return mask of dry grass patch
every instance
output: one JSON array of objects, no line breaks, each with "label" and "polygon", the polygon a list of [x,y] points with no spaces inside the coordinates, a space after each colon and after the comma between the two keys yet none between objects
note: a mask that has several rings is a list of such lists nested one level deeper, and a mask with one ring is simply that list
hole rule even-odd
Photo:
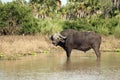
[{"label": "dry grass patch", "polygon": [[106,51],[113,51],[120,50],[120,39],[118,38],[116,38],[112,36],[108,37],[102,37],[102,39],[101,50]]},{"label": "dry grass patch", "polygon": [[[17,57],[23,55],[21,56],[25,55],[29,55],[34,54],[32,55],[39,53],[48,53],[48,49],[50,51],[51,48],[51,51],[62,49],[60,47],[56,47],[51,44],[49,38],[48,40],[48,35],[47,37],[45,36],[39,35],[41,36],[0,36],[0,58],[3,58],[7,56],[10,56],[10,60],[11,58],[13,59]],[[102,37],[101,51],[117,51],[119,50],[120,52],[120,39],[117,39],[113,37]]]},{"label": "dry grass patch", "polygon": [[6,55],[10,55],[25,54],[23,55],[34,52],[38,52],[38,53],[42,51],[43,50],[45,50],[49,48],[49,46],[44,37],[42,36],[0,36],[0,53],[4,53]]}]

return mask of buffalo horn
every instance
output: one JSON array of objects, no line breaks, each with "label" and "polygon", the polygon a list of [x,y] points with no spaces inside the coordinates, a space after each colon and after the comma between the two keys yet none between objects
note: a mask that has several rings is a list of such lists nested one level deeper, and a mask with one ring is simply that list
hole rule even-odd
[{"label": "buffalo horn", "polygon": [[59,33],[59,37],[65,39],[66,39],[66,37],[60,34]]}]

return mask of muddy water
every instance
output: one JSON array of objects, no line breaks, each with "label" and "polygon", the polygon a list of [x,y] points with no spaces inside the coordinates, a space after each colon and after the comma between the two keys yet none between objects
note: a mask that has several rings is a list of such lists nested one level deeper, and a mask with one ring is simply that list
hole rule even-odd
[{"label": "muddy water", "polygon": [[25,59],[13,61],[0,61],[0,80],[120,80],[120,53],[106,53],[102,54],[102,57],[100,62],[97,62],[96,59],[95,55],[91,53],[92,54],[79,54],[75,53],[71,55],[71,60],[67,61],[66,62],[66,58],[65,54],[41,54],[37,56],[33,56],[25,57]]}]

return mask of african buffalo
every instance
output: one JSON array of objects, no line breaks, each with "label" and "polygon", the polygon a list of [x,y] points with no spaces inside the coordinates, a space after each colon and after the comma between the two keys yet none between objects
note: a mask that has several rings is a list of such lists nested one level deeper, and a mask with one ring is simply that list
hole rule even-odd
[{"label": "african buffalo", "polygon": [[85,52],[89,50],[89,49],[93,49],[97,57],[97,59],[100,59],[100,55],[101,55],[99,48],[100,48],[101,40],[101,36],[95,33],[96,32],[88,31],[83,31],[85,32],[78,31],[71,29],[67,29],[65,30],[64,30],[59,33],[57,33],[51,36],[50,39],[52,40],[52,44],[56,45],[56,46],[58,45],[62,47],[66,52],[67,58],[70,58],[70,56],[72,49],[75,49],[80,50]]}]

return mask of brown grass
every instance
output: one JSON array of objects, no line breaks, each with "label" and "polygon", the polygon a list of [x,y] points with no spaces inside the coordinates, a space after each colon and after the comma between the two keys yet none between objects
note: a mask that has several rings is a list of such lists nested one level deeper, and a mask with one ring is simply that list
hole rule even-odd
[{"label": "brown grass", "polygon": [[[47,39],[49,38],[41,35],[39,36],[0,36],[0,54],[11,55],[15,55],[20,54],[24,55],[30,53],[35,53],[33,52],[38,53],[40,53],[44,51],[45,50],[50,50],[50,47],[52,51],[53,48],[57,48],[55,47],[51,44],[49,39]],[[104,51],[114,51],[115,49],[119,49],[120,51],[120,39],[117,39],[113,37],[102,37],[102,41],[101,50]]]},{"label": "brown grass", "polygon": [[108,36],[110,37],[102,37],[102,41],[101,48],[102,51],[116,51],[114,50],[119,49],[120,51],[120,39],[116,38],[112,36]]},{"label": "brown grass", "polygon": [[3,53],[7,55],[16,54],[20,53],[21,54],[29,53],[34,52],[41,52],[41,50],[50,48],[48,47],[48,43],[46,42],[44,37],[42,36],[0,36],[0,53]]}]

